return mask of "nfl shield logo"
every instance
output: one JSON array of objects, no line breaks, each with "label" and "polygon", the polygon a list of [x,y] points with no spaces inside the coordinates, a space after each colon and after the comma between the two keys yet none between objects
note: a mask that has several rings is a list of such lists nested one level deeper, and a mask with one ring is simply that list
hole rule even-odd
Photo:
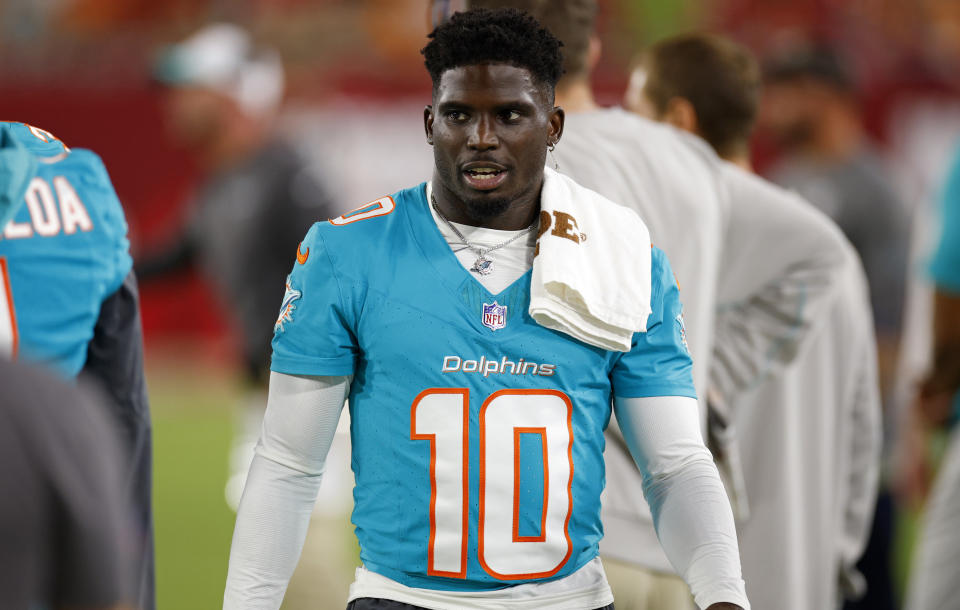
[{"label": "nfl shield logo", "polygon": [[505,327],[506,323],[506,318],[507,306],[500,306],[496,301],[492,304],[483,303],[482,308],[482,324],[494,331]]}]

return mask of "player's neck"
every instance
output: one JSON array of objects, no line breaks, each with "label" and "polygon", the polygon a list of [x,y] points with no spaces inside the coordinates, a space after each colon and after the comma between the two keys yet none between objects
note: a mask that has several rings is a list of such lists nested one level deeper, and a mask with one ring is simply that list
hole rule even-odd
[{"label": "player's neck", "polygon": [[750,157],[750,153],[749,144],[745,143],[741,145],[736,146],[732,152],[720,155],[725,160],[741,168],[750,173],[754,173]]},{"label": "player's neck", "polygon": [[750,173],[754,173],[753,169],[752,164],[748,155],[746,156],[737,155],[733,156],[724,158],[731,163]]},{"label": "player's neck", "polygon": [[598,109],[588,78],[579,78],[569,81],[565,80],[560,83],[556,90],[556,105],[561,107],[568,113],[589,112]]},{"label": "player's neck", "polygon": [[479,216],[472,213],[469,206],[464,203],[445,187],[434,172],[432,180],[432,196],[441,215],[451,222],[465,225],[498,230],[516,231],[527,228],[536,220],[540,206],[540,193],[542,186],[542,176],[539,184],[530,192],[522,195],[510,203],[506,210],[494,216]]}]

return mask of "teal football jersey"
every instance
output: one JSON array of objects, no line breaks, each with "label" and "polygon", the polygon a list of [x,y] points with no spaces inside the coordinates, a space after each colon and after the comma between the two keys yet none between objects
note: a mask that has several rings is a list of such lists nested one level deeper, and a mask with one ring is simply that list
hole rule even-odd
[{"label": "teal football jersey", "polygon": [[354,375],[349,399],[355,480],[353,519],[366,568],[408,586],[444,590],[484,590],[567,576],[597,556],[601,535],[600,496],[604,486],[603,432],[611,416],[611,397],[695,396],[691,375],[691,360],[685,347],[678,290],[664,254],[655,248],[653,259],[652,308],[646,333],[635,333],[631,352],[608,352],[539,325],[528,315],[530,271],[497,295],[491,294],[460,264],[433,221],[422,184],[332,220],[314,225],[300,246],[275,329],[272,371],[295,375]]},{"label": "teal football jersey", "polygon": [[48,132],[20,123],[3,122],[0,129],[36,158],[36,170],[19,205],[0,233],[0,354],[50,365],[69,378],[78,375],[86,360],[88,343],[93,335],[103,301],[118,289],[131,268],[126,224],[121,206],[102,162],[96,154],[87,150],[70,150]]}]

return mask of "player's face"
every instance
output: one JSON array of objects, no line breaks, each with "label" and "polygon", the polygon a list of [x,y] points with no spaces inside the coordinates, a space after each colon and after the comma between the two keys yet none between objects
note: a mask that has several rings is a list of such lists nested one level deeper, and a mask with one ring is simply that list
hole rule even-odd
[{"label": "player's face", "polygon": [[780,145],[788,149],[806,145],[814,136],[818,116],[829,103],[824,89],[804,79],[770,84],[765,87],[759,122],[774,138]]},{"label": "player's face", "polygon": [[434,187],[438,204],[451,220],[493,228],[512,229],[525,227],[536,215],[548,145],[559,140],[563,125],[563,110],[553,107],[552,93],[548,87],[537,83],[526,69],[504,64],[481,64],[450,69],[443,74],[434,94],[433,105],[425,109],[424,117],[427,140],[433,145],[435,162]]},{"label": "player's face", "polygon": [[219,128],[224,110],[222,95],[205,88],[184,86],[167,89],[164,98],[164,109],[170,134],[178,143],[191,148],[202,147],[204,143],[211,140]]}]

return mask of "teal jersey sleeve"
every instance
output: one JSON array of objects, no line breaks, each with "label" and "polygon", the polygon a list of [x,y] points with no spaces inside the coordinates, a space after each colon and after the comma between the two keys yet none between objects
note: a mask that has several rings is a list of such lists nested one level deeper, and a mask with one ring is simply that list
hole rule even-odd
[{"label": "teal jersey sleeve", "polygon": [[317,223],[310,229],[298,248],[297,259],[289,276],[274,331],[271,371],[294,375],[321,375],[326,376],[353,374],[358,351],[354,330],[355,325],[344,306],[343,290],[322,235],[325,223]]},{"label": "teal jersey sleeve", "polygon": [[619,357],[611,373],[614,396],[627,397],[681,396],[696,398],[692,375],[692,361],[687,346],[678,286],[666,256],[660,248],[653,248],[651,259],[651,312],[647,322],[647,332],[635,333],[631,350]]},{"label": "teal jersey sleeve", "polygon": [[942,193],[941,206],[941,233],[939,242],[930,263],[929,271],[935,283],[944,290],[953,293],[960,293],[960,150],[958,150],[953,162]]}]

